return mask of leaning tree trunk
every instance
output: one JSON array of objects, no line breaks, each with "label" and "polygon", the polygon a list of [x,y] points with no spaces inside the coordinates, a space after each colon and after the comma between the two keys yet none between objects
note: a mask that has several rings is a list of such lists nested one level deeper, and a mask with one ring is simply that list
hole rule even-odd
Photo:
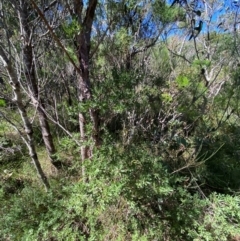
[{"label": "leaning tree trunk", "polygon": [[18,15],[20,24],[20,28],[23,44],[23,54],[24,66],[25,76],[27,80],[29,90],[32,101],[36,107],[40,125],[42,135],[47,152],[50,159],[54,165],[54,160],[55,148],[50,130],[49,124],[44,109],[44,104],[42,99],[40,98],[37,83],[35,66],[33,56],[33,52],[32,41],[31,34],[32,36],[29,20],[28,1],[24,0],[21,0],[18,10]]},{"label": "leaning tree trunk", "polygon": [[[81,31],[76,37],[76,42],[79,62],[80,66],[80,70],[78,82],[78,98],[80,102],[86,102],[92,99],[89,75],[90,50],[91,42],[90,43],[91,37],[91,31],[96,8],[97,4],[97,0],[90,0],[88,4],[88,9],[87,7],[86,13],[83,20],[83,1],[74,0],[74,13],[78,18],[78,22],[81,27]],[[84,113],[79,113],[79,118],[80,132],[81,138],[83,142],[83,145],[81,149],[81,153],[82,161],[86,159],[91,157],[92,153],[92,148],[91,148],[85,144],[88,140],[86,133],[86,117]],[[90,108],[89,113],[93,126],[92,135],[91,135],[96,147],[100,144],[99,129],[99,125],[98,127],[99,122],[98,113],[96,109]]]},{"label": "leaning tree trunk", "polygon": [[17,107],[22,119],[25,131],[26,138],[23,136],[21,136],[25,142],[28,148],[30,156],[40,178],[44,185],[47,191],[50,187],[48,180],[42,169],[36,152],[35,147],[33,136],[33,131],[32,126],[27,115],[22,99],[20,87],[20,84],[15,70],[12,65],[11,61],[7,57],[4,51],[0,45],[0,59],[7,71],[9,76],[9,83],[12,87],[12,88],[14,95],[14,100],[17,106]]}]

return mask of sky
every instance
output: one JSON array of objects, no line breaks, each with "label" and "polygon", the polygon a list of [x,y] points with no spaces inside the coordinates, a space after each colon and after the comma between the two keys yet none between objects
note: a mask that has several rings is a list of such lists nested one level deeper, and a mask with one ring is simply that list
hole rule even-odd
[{"label": "sky", "polygon": [[[196,21],[195,27],[199,27],[199,22],[202,21],[203,23],[203,27],[201,33],[205,33],[209,30],[210,31],[215,31],[219,33],[233,31],[234,27],[234,22],[240,23],[239,12],[240,14],[240,0],[226,0],[228,1],[220,0],[197,0],[193,1],[188,1],[188,5],[190,6],[190,2],[195,2],[195,6],[194,10],[201,10],[201,17],[197,16],[195,13],[190,11],[188,15],[190,22],[190,18],[194,18]],[[167,0],[167,2],[170,6],[174,0]],[[239,28],[238,23],[235,27]],[[175,4],[176,7],[181,5]],[[178,30],[176,30],[177,35]],[[179,30],[182,32],[184,31]],[[236,21],[233,20],[236,19]]]}]

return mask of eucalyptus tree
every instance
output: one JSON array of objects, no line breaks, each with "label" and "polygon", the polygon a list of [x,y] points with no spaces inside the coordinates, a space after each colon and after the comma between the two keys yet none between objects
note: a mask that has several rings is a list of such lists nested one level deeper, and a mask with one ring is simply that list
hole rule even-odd
[{"label": "eucalyptus tree", "polygon": [[[16,126],[10,119],[4,118],[11,123],[16,129],[27,146],[29,151],[29,154],[40,178],[45,186],[46,190],[50,187],[49,183],[43,171],[38,158],[35,146],[32,124],[28,115],[27,114],[26,107],[24,103],[26,100],[26,96],[24,96],[24,89],[22,89],[22,83],[24,82],[24,78],[22,74],[22,66],[20,61],[18,49],[20,45],[16,46],[14,42],[13,38],[17,38],[20,36],[18,34],[14,35],[14,31],[18,32],[18,29],[13,29],[11,33],[9,30],[9,25],[12,20],[12,24],[16,22],[11,18],[11,14],[17,13],[12,7],[10,2],[5,2],[5,1],[1,3],[0,16],[1,18],[2,28],[3,26],[0,47],[1,73],[3,70],[3,77],[8,85],[11,86],[13,97],[12,102],[16,105],[22,120],[23,128]],[[3,117],[6,116],[2,113]]]},{"label": "eucalyptus tree", "polygon": [[37,17],[35,13],[31,9],[29,5],[29,1],[22,0],[18,2],[13,1],[14,6],[17,11],[19,22],[19,26],[20,34],[22,42],[21,46],[22,52],[23,66],[24,76],[27,82],[28,93],[36,110],[38,114],[40,126],[44,143],[50,159],[54,162],[53,158],[55,153],[55,148],[49,125],[45,111],[43,98],[40,94],[41,89],[39,87],[39,83],[41,80],[37,79],[37,75],[36,71],[37,65],[37,53],[34,53],[34,47],[37,43],[39,35],[36,31],[37,29]]},{"label": "eucalyptus tree", "polygon": [[[59,2],[62,16],[64,16],[62,24],[63,30],[63,34],[67,34],[72,37],[72,43],[65,41],[63,36],[59,35],[54,31],[42,9],[45,9],[36,2],[31,0],[31,4],[42,20],[55,42],[64,53],[69,60],[77,74],[77,84],[79,107],[81,109],[78,114],[81,140],[82,141],[81,152],[82,160],[91,157],[93,146],[99,146],[101,141],[99,126],[100,124],[99,111],[101,105],[93,97],[93,89],[104,81],[105,77],[99,78],[99,74],[104,68],[109,71],[104,74],[111,73],[111,69],[120,66],[129,71],[133,69],[132,61],[140,53],[144,53],[157,42],[169,22],[173,21],[173,17],[177,15],[177,12],[168,8],[164,1],[133,1],[127,2],[123,1],[117,2],[113,1],[99,2],[95,0],[91,0],[87,2],[81,1],[63,2]],[[93,69],[97,66],[96,64],[102,55],[104,59],[104,63],[101,69]],[[92,127],[89,135],[86,131],[86,127],[90,122]],[[74,47],[75,55],[71,53]],[[94,144],[91,144],[92,140]]]},{"label": "eucalyptus tree", "polygon": [[[21,110],[21,114],[25,126],[25,130],[28,134],[28,140],[23,136],[25,136],[24,132],[20,131],[21,127],[17,127],[17,123],[15,126],[16,127],[29,148],[31,157],[34,158],[34,162],[47,188],[50,187],[41,169],[36,152],[34,143],[32,123],[35,118],[35,112],[38,116],[42,137],[49,157],[53,164],[54,160],[55,149],[48,121],[45,107],[46,101],[42,101],[48,96],[43,96],[44,85],[52,81],[47,80],[46,82],[41,74],[43,72],[41,60],[42,52],[44,49],[42,47],[42,39],[46,35],[43,31],[43,29],[39,22],[38,18],[34,11],[31,9],[29,1],[3,1],[1,4],[1,24],[2,29],[1,44],[1,51],[2,61],[4,62],[3,66],[7,67],[8,65],[15,77],[13,82],[2,70],[1,75],[2,79],[7,80],[9,84],[5,84],[6,88],[2,91],[3,97],[6,97],[9,92],[10,87],[12,87],[13,92],[18,91],[18,99],[14,98],[12,102],[16,104]],[[54,4],[54,2],[44,7],[45,14],[49,16],[48,12]],[[31,103],[31,108],[27,117],[27,108],[29,108],[29,103]],[[32,120],[30,120],[28,116],[32,115]],[[18,18],[14,18],[11,16],[18,16]],[[15,83],[16,87],[12,84]],[[46,41],[44,43],[46,46]],[[8,70],[8,75],[10,74]]]}]

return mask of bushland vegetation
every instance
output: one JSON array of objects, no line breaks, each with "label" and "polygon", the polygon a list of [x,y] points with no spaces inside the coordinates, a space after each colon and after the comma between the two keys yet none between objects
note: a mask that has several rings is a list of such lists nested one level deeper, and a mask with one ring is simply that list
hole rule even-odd
[{"label": "bushland vegetation", "polygon": [[239,100],[240,96],[239,13],[240,3],[220,0],[198,1],[140,1],[136,0],[120,1],[75,0],[71,1],[2,0],[0,4],[0,209],[0,239],[4,241],[44,241],[112,240],[207,241],[240,241],[240,145]]}]

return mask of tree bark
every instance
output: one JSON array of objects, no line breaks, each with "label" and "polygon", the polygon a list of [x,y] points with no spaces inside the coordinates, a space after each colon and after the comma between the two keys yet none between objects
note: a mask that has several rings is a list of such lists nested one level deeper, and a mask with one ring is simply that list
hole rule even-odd
[{"label": "tree bark", "polygon": [[29,21],[28,1],[24,0],[21,0],[18,9],[18,14],[20,25],[20,30],[23,44],[22,51],[23,49],[24,70],[26,79],[28,83],[28,87],[32,101],[36,107],[40,125],[42,135],[47,152],[50,159],[54,165],[54,160],[55,148],[50,130],[49,124],[46,115],[44,111],[44,105],[43,101],[39,95],[39,93],[36,76],[36,72],[34,60],[33,55],[32,38],[31,36],[32,34]]},{"label": "tree bark", "polygon": [[23,122],[24,127],[26,136],[27,137],[21,136],[22,138],[25,142],[28,148],[29,152],[29,154],[35,167],[39,177],[43,183],[47,191],[50,187],[48,180],[42,169],[36,152],[35,147],[33,136],[33,131],[32,126],[30,122],[23,104],[21,92],[20,85],[16,72],[12,65],[11,61],[8,59],[4,51],[0,45],[0,59],[3,64],[4,68],[7,70],[9,77],[9,82],[12,87],[12,88],[14,95],[14,99]]},{"label": "tree bark", "polygon": [[[66,50],[66,49],[53,31],[47,20],[42,12],[37,5],[34,0],[30,0],[34,8],[42,19],[46,25],[53,38],[61,49],[65,53],[69,60],[77,71],[79,75],[77,89],[78,87],[78,98],[79,102],[86,102],[92,99],[91,89],[90,85],[89,74],[90,50],[91,42],[91,31],[96,8],[97,4],[97,0],[89,0],[88,6],[83,20],[83,0],[73,0],[74,11],[70,9],[70,13],[77,17],[80,28],[80,33],[76,36],[77,54],[78,52],[79,68],[75,63],[71,57]],[[82,162],[87,158],[91,157],[92,151],[88,144],[85,143],[89,141],[86,134],[86,113],[79,113],[79,118],[80,134],[82,142],[81,152]],[[89,114],[93,124],[92,137],[96,147],[100,144],[99,125],[98,109],[89,108]]]},{"label": "tree bark", "polygon": [[[83,18],[83,1],[74,0],[74,14],[77,16],[79,25],[81,26],[81,32],[76,36],[77,44],[77,49],[78,57],[80,68],[78,83],[78,98],[80,102],[86,102],[92,99],[91,89],[89,75],[90,50],[91,44],[91,31],[94,17],[97,4],[97,0],[90,0],[88,5],[84,19]],[[83,145],[81,149],[81,156],[83,162],[86,158],[90,158],[92,154],[92,151],[90,147],[86,145],[88,139],[86,135],[86,117],[84,113],[79,113],[79,118],[80,132],[81,138],[83,142]],[[97,146],[100,144],[99,129],[99,123],[98,112],[96,109],[90,108],[89,110],[89,114],[93,125],[92,136],[95,146]]]}]

